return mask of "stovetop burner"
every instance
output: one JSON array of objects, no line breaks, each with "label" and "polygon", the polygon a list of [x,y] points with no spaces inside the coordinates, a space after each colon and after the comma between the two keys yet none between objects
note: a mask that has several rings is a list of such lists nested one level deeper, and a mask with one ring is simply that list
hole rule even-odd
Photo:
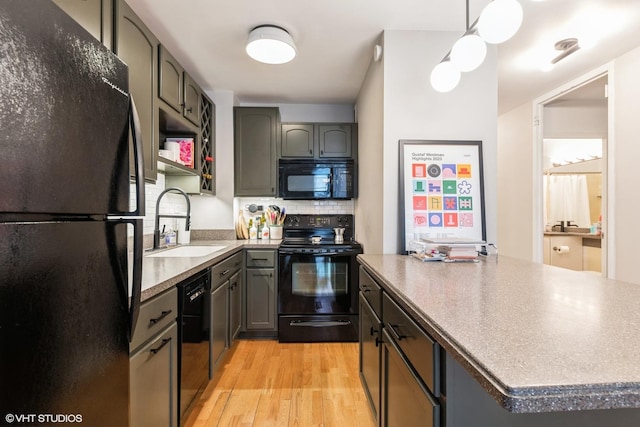
[{"label": "stovetop burner", "polygon": [[[283,228],[283,240],[280,246],[287,248],[347,248],[360,249],[361,245],[353,238],[353,215],[343,214],[311,215],[297,214],[288,216]],[[333,228],[339,228],[343,229],[343,240],[336,239],[336,233]]]}]

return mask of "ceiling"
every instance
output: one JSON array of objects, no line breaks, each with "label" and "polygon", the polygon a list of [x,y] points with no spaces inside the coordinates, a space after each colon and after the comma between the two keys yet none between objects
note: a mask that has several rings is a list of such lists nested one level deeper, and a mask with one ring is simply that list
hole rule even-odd
[{"label": "ceiling", "polygon": [[[461,35],[466,27],[466,6],[464,0],[343,0],[201,0],[125,0],[159,39],[205,90],[232,90],[241,103],[354,103],[372,57],[375,41],[384,30],[458,31]],[[503,113],[560,86],[640,45],[640,0],[519,0],[524,10],[523,25],[515,37],[498,47],[499,112]],[[249,31],[260,24],[273,24],[286,28],[295,40],[298,54],[291,63],[280,65],[267,65],[256,62],[246,55],[244,48]],[[607,36],[590,49],[582,49],[563,60],[550,72],[542,72],[529,64],[540,44],[551,48],[556,41],[568,37],[579,37],[572,22],[588,8],[599,21],[588,23],[588,35],[603,32]],[[469,0],[469,13],[471,21],[475,20],[489,0]]]}]

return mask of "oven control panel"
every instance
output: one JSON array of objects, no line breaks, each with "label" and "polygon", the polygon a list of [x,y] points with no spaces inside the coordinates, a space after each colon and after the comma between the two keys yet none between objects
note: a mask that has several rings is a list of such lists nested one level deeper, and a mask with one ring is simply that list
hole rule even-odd
[{"label": "oven control panel", "polygon": [[347,214],[315,215],[304,215],[288,215],[286,219],[285,226],[287,228],[326,228],[343,227],[347,228],[352,226],[353,222],[353,215]]}]

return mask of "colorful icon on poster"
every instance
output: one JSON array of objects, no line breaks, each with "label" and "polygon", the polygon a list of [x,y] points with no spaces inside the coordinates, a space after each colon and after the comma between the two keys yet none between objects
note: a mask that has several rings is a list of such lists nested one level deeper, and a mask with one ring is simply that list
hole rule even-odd
[{"label": "colorful icon on poster", "polygon": [[471,165],[469,164],[458,164],[457,167],[457,172],[458,178],[471,178]]},{"label": "colorful icon on poster", "polygon": [[413,181],[413,192],[416,193],[425,193],[426,191],[426,180],[418,179],[414,180]]},{"label": "colorful icon on poster", "polygon": [[458,227],[458,214],[456,213],[450,213],[448,212],[444,214],[444,227]]},{"label": "colorful icon on poster", "polygon": [[472,187],[471,183],[466,180],[463,180],[458,183],[458,193],[461,194],[470,194],[472,189]]},{"label": "colorful icon on poster", "polygon": [[457,175],[456,174],[457,169],[456,164],[443,164],[442,167],[442,177],[448,179],[455,179]]},{"label": "colorful icon on poster", "polygon": [[428,199],[428,210],[442,210],[442,197],[440,196],[429,196]]},{"label": "colorful icon on poster", "polygon": [[412,176],[415,178],[425,178],[426,176],[426,165],[422,164],[412,164]]},{"label": "colorful icon on poster", "polygon": [[442,214],[440,213],[430,213],[428,217],[429,221],[429,226],[432,227],[442,227]]},{"label": "colorful icon on poster", "polygon": [[427,210],[427,197],[425,196],[414,196],[413,199],[413,207],[414,211]]}]

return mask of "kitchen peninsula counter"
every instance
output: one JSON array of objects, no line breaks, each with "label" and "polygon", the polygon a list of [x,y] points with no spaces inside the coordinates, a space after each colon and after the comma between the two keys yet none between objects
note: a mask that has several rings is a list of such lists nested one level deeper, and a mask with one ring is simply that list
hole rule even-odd
[{"label": "kitchen peninsula counter", "polygon": [[223,246],[223,248],[206,256],[176,257],[149,257],[148,255],[157,252],[145,252],[143,258],[141,301],[145,301],[163,292],[202,270],[213,265],[246,248],[271,249],[277,249],[282,240],[216,240],[192,241],[190,246]]},{"label": "kitchen peninsula counter", "polygon": [[640,423],[640,410],[621,410],[615,408],[640,408],[640,286],[601,278],[588,273],[572,271],[502,256],[483,259],[476,263],[422,262],[408,255],[358,255],[359,261],[391,297],[404,308],[481,387],[487,393],[505,409],[521,419],[541,413],[593,409],[598,411],[581,411],[584,416],[619,413]]}]

